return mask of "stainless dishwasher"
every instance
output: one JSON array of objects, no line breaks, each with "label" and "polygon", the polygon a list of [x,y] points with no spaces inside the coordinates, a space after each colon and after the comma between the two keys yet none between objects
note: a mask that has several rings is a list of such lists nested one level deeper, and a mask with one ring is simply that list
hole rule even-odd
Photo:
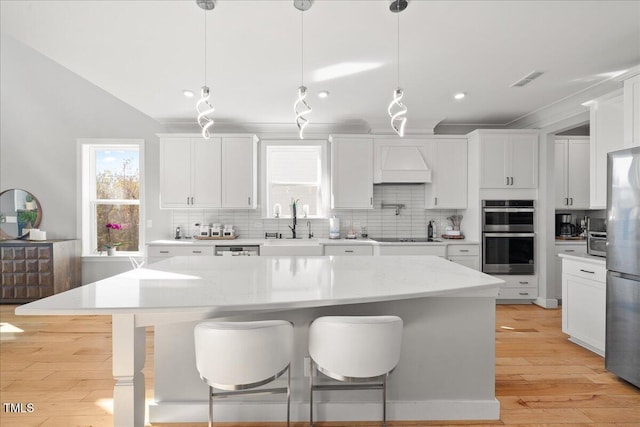
[{"label": "stainless dishwasher", "polygon": [[215,250],[215,256],[260,256],[260,245],[216,245]]}]

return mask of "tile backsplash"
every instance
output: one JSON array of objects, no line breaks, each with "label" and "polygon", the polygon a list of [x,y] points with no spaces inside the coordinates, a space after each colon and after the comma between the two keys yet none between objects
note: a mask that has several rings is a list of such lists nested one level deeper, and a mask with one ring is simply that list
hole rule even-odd
[{"label": "tile backsplash", "polygon": [[[335,209],[330,212],[340,219],[341,236],[344,237],[351,227],[357,232],[359,238],[363,226],[367,227],[369,237],[426,237],[428,220],[433,220],[435,224],[434,236],[443,234],[445,227],[451,225],[447,217],[456,214],[464,214],[464,211],[448,210],[425,210],[425,191],[424,184],[413,184],[391,185],[374,185],[373,199],[374,209]],[[272,219],[263,219],[261,208],[253,210],[196,209],[176,209],[171,211],[171,220],[172,228],[168,234],[173,238],[176,226],[181,228],[183,237],[193,235],[196,231],[195,223],[233,225],[237,235],[243,238],[264,238],[265,232],[274,232],[281,233],[283,238],[292,236],[288,226],[292,223],[290,218]],[[327,238],[329,233],[329,219],[309,219],[314,237]],[[307,219],[298,218],[297,231],[299,237],[307,237]],[[404,208],[400,209],[399,215],[395,215],[395,209],[389,208],[382,209],[381,204],[405,204]],[[464,218],[461,227],[464,232]]]}]

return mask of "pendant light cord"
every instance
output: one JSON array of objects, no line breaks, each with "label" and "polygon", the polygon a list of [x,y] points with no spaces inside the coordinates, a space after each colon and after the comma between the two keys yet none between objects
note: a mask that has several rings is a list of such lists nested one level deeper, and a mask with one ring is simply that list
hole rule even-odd
[{"label": "pendant light cord", "polygon": [[207,77],[207,27],[206,10],[204,10],[204,63],[204,83],[206,87]]},{"label": "pendant light cord", "polygon": [[397,15],[397,87],[400,87],[400,34],[400,12],[398,12]]},{"label": "pendant light cord", "polygon": [[300,10],[301,22],[301,86],[304,86],[304,19],[303,17],[304,11]]}]

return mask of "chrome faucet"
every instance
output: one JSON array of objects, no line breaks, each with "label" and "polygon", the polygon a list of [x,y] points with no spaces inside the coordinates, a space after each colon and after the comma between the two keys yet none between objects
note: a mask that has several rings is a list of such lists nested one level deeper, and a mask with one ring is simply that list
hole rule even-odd
[{"label": "chrome faucet", "polygon": [[290,224],[289,228],[291,229],[292,233],[292,239],[296,239],[296,229],[297,219],[296,206],[297,202],[296,201],[292,201],[292,227]]},{"label": "chrome faucet", "polygon": [[311,230],[311,224],[309,220],[307,220],[308,237],[310,240],[313,236],[313,234]]}]

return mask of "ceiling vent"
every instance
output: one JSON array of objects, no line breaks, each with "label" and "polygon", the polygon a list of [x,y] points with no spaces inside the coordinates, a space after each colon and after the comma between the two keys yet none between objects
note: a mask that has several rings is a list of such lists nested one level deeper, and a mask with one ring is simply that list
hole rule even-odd
[{"label": "ceiling vent", "polygon": [[535,79],[539,77],[544,73],[539,71],[538,71],[534,71],[512,84],[511,87],[522,87],[528,84]]}]

